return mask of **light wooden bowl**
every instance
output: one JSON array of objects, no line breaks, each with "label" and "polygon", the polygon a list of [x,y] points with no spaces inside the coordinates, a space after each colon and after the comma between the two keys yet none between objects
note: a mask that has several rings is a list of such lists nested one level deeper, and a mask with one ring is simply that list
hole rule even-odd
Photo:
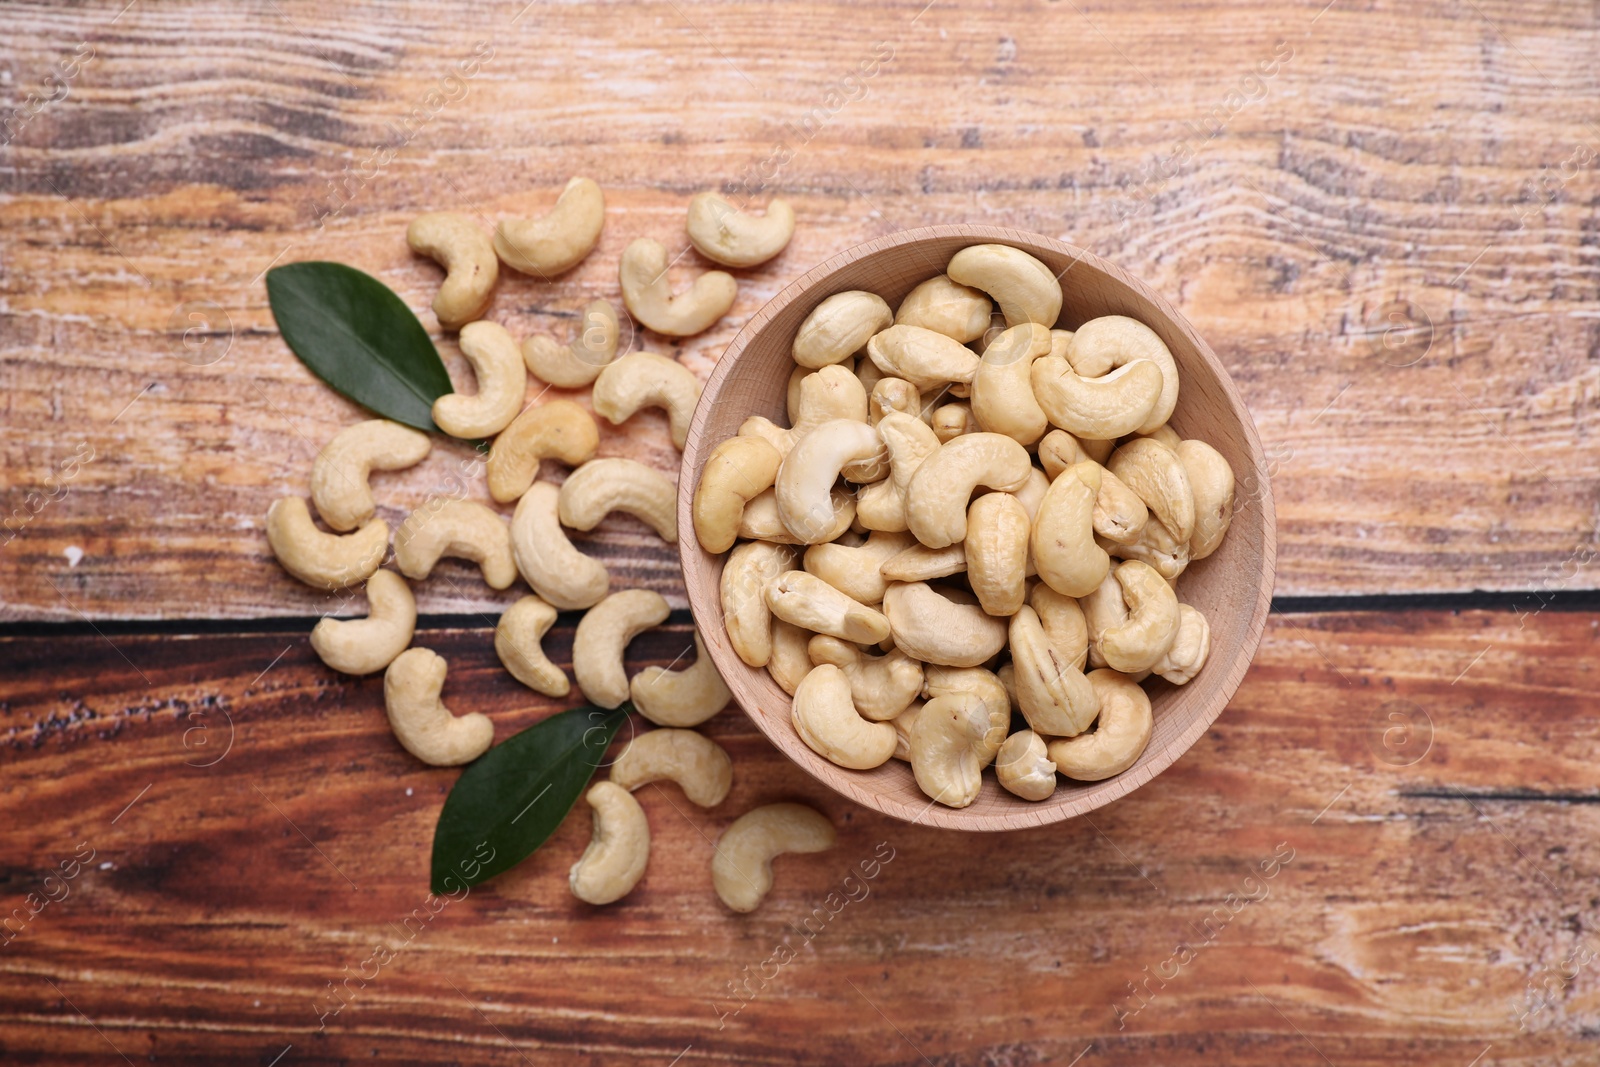
[{"label": "light wooden bowl", "polygon": [[[727,348],[709,378],[691,424],[684,454],[678,504],[679,541],[688,599],[706,648],[738,703],[777,747],[817,779],[852,800],[903,820],[968,831],[1003,831],[1038,826],[1089,812],[1135,790],[1166,768],[1206,731],[1236,692],[1256,651],[1270,607],[1276,547],[1273,504],[1260,443],[1246,406],[1216,356],[1177,311],[1147,286],[1089,253],[1041,235],[988,226],[948,225],[903,231],[841,252],[789,285],[754,316]],[[1179,595],[1207,615],[1213,636],[1209,660],[1194,680],[1182,688],[1157,679],[1147,683],[1154,709],[1153,736],[1134,767],[1106,781],[1082,784],[1062,777],[1052,798],[1034,804],[1004,791],[988,770],[979,799],[963,810],[932,804],[915,783],[909,765],[897,760],[865,773],[841,768],[813,752],[797,735],[791,723],[790,699],[763,669],[751,669],[734,653],[721,620],[719,585],[723,559],[703,551],[692,531],[691,500],[707,455],[753,414],[783,421],[792,339],[803,318],[827,296],[857,288],[879,293],[893,308],[915,284],[940,273],[956,250],[978,243],[1000,243],[1024,249],[1059,273],[1065,297],[1059,325],[1071,329],[1091,318],[1111,314],[1130,315],[1154,329],[1169,346],[1181,371],[1181,393],[1170,425],[1185,438],[1200,438],[1217,448],[1234,469],[1238,486],[1232,527],[1217,553],[1190,566],[1179,580]]]}]

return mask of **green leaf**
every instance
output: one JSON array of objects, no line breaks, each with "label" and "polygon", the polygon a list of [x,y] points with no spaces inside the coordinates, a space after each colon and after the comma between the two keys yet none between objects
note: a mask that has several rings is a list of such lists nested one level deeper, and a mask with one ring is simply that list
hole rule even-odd
[{"label": "green leaf", "polygon": [[266,275],[269,303],[280,332],[295,355],[322,380],[348,398],[382,416],[424,431],[438,431],[430,415],[433,401],[454,389],[427,331],[401,299],[378,279],[341,263],[311,261],[271,268]]},{"label": "green leaf", "polygon": [[432,855],[432,890],[436,893],[453,892],[456,886],[477,884],[511,868],[532,853],[553,834],[587,786],[618,729],[633,708],[625,703],[613,711],[586,706],[559,713],[505,740],[466,768],[447,797],[436,826]]}]

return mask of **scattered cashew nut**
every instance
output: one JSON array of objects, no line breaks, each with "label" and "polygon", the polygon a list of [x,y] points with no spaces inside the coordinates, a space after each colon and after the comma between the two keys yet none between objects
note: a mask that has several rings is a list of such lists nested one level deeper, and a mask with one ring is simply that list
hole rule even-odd
[{"label": "scattered cashew nut", "polygon": [[593,784],[585,797],[593,812],[593,833],[590,843],[570,871],[569,884],[573,895],[589,904],[600,905],[612,903],[628,894],[643,876],[648,862],[650,847],[650,831],[644,811],[629,791],[615,782],[605,781]]},{"label": "scattered cashew nut", "polygon": [[585,176],[570,179],[551,210],[540,218],[502,221],[497,227],[493,244],[495,252],[505,265],[522,273],[547,279],[573,268],[592,251],[598,240],[604,221],[604,196],[597,183]]},{"label": "scattered cashew nut", "polygon": [[474,369],[478,387],[476,394],[447,393],[435,400],[432,409],[433,420],[446,434],[463,439],[487,438],[505,429],[520,412],[526,393],[526,366],[514,340],[502,325],[488,321],[477,321],[463,326],[459,336],[459,348]]},{"label": "scattered cashew nut", "polygon": [[416,618],[415,601],[404,579],[391,571],[378,570],[367,580],[366,591],[370,611],[366,618],[345,620],[323,617],[310,634],[310,644],[324,663],[335,670],[351,675],[366,675],[385,668],[408,647],[413,636]]},{"label": "scattered cashew nut", "polygon": [[478,502],[444,498],[431,498],[406,518],[396,530],[394,542],[395,559],[402,573],[413,580],[426,579],[439,558],[446,556],[478,562],[486,583],[495,590],[507,589],[516,579],[518,573],[509,527],[497,512]]},{"label": "scattered cashew nut", "polygon": [[674,360],[652,353],[639,352],[627,355],[605,367],[594,382],[591,402],[595,411],[614,425],[620,424],[642,408],[657,407],[664,409],[668,415],[673,444],[681,451],[685,445],[690,421],[700,395],[701,385],[693,373]]},{"label": "scattered cashew nut", "polygon": [[503,613],[496,626],[494,644],[497,655],[502,663],[516,679],[533,690],[552,697],[561,697],[570,693],[570,684],[564,671],[548,659],[541,647],[541,639],[558,618],[556,609],[536,595],[528,595],[521,598]]},{"label": "scattered cashew nut", "polygon": [[619,280],[625,306],[635,319],[648,328],[666,336],[683,337],[704,332],[730,310],[737,295],[737,283],[731,275],[721,271],[709,271],[698,276],[688,291],[674,297],[667,274],[669,264],[666,248],[654,239],[641,238],[629,243],[622,256],[619,267]]},{"label": "scattered cashew nut", "polygon": [[705,809],[720,804],[731,788],[733,773],[732,761],[725,750],[715,742],[692,730],[663,728],[636,735],[612,764],[609,781],[631,792],[650,782],[669,780],[678,784],[689,801]]},{"label": "scattered cashew nut", "polygon": [[615,709],[629,698],[630,686],[624,663],[625,647],[640,633],[665,621],[671,612],[664,598],[652,590],[630,589],[611,594],[589,609],[580,620],[575,631],[572,656],[574,675],[585,698],[598,707]]},{"label": "scattered cashew nut", "polygon": [[705,650],[700,634],[696,629],[694,637],[696,660],[691,666],[678,670],[656,666],[647,667],[635,674],[630,682],[630,700],[642,716],[658,726],[679,728],[696,726],[708,720],[729,704],[731,694]]},{"label": "scattered cashew nut", "polygon": [[384,694],[387,717],[398,741],[408,752],[430,765],[452,766],[470,762],[487,750],[493,740],[494,726],[489,717],[477,712],[456,716],[439,700],[447,672],[446,660],[427,648],[411,648],[401,653],[388,667],[384,679]]},{"label": "scattered cashew nut", "polygon": [[525,493],[536,477],[543,459],[552,457],[575,467],[593,458],[599,442],[598,428],[586,409],[569,400],[555,400],[523,411],[494,440],[486,464],[489,489],[494,501],[506,503],[516,500]]},{"label": "scattered cashew nut", "polygon": [[374,418],[346,428],[334,436],[317,455],[313,462],[310,482],[312,499],[318,513],[331,529],[344,532],[356,529],[375,515],[375,504],[369,482],[369,473],[374,469],[390,471],[409,468],[428,456],[431,444],[427,434],[388,420]]},{"label": "scattered cashew nut", "polygon": [[563,525],[582,531],[592,530],[612,511],[621,511],[630,514],[650,525],[669,545],[677,541],[676,510],[677,487],[657,471],[634,460],[623,458],[605,458],[592,460],[578,467],[561,486],[558,498],[559,517]]},{"label": "scattered cashew nut", "polygon": [[720,194],[708,190],[691,198],[685,228],[691,242],[702,255],[722,265],[738,268],[751,268],[772,259],[784,249],[792,237],[795,226],[794,212],[785,200],[777,199],[770,201],[763,216],[756,216],[737,210]]},{"label": "scattered cashew nut", "polygon": [[363,582],[378,570],[388,551],[388,526],[382,519],[373,518],[351,534],[332,534],[319,530],[313,523],[305,499],[297,497],[276,499],[269,508],[265,526],[269,544],[280,563],[292,576],[315,588],[333,590]]},{"label": "scattered cashew nut", "polygon": [[489,302],[500,270],[492,241],[466,215],[450,212],[434,212],[418,216],[407,228],[407,242],[412,251],[429,256],[446,269],[446,277],[431,305],[442,327],[451,330],[480,317]]},{"label": "scattered cashew nut", "polygon": [[836,832],[828,819],[810,807],[793,803],[778,803],[755,808],[737,819],[719,839],[712,862],[712,879],[717,894],[730,909],[743,913],[754,911],[771,889],[773,883],[772,860],[782,853],[815,853],[834,847]]},{"label": "scattered cashew nut", "polygon": [[563,345],[547,334],[532,335],[522,343],[522,357],[528,371],[541,380],[555,387],[574,389],[591,384],[603,369],[616,358],[620,326],[615,309],[607,300],[595,300],[585,308],[580,329],[571,344]]},{"label": "scattered cashew nut", "polygon": [[561,528],[558,517],[559,489],[546,482],[536,482],[522,495],[509,525],[517,568],[535,592],[551,605],[562,610],[588,608],[604,598],[609,588],[609,575],[604,565],[576,549]]}]

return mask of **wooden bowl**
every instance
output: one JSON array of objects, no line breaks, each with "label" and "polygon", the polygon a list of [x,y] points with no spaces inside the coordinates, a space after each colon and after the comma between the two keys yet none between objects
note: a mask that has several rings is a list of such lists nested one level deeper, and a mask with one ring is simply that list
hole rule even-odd
[{"label": "wooden bowl", "polygon": [[[1094,810],[1145,784],[1177,759],[1216,719],[1241,683],[1262,636],[1274,581],[1275,545],[1274,511],[1260,442],[1244,402],[1213,352],[1176,310],[1145,285],[1090,253],[1040,235],[989,226],[947,225],[902,231],[844,251],[813,269],[779,293],[745,325],[716,364],[695,412],[683,457],[678,503],[679,543],[689,603],[708,652],[739,704],[774,744],[815,778],[852,800],[900,819],[961,830],[998,831],[1038,826]],[[1221,549],[1188,568],[1179,580],[1179,596],[1204,612],[1212,628],[1210,658],[1193,682],[1181,687],[1156,679],[1146,683],[1154,708],[1153,736],[1136,765],[1109,780],[1085,784],[1061,777],[1054,795],[1043,802],[1027,802],[1003,790],[988,770],[979,799],[963,810],[935,804],[917,787],[908,763],[896,760],[870,771],[844,770],[815,753],[799,738],[791,722],[791,700],[763,669],[750,669],[733,651],[722,622],[719,587],[723,558],[703,551],[692,531],[691,502],[706,456],[753,414],[784,422],[792,338],[805,316],[827,296],[860,288],[878,293],[893,307],[917,284],[940,273],[956,250],[978,243],[1000,243],[1024,249],[1059,273],[1065,296],[1059,326],[1071,328],[1108,313],[1131,316],[1153,328],[1169,346],[1182,374],[1179,402],[1169,424],[1185,438],[1200,438],[1218,449],[1237,474],[1236,510]]]}]

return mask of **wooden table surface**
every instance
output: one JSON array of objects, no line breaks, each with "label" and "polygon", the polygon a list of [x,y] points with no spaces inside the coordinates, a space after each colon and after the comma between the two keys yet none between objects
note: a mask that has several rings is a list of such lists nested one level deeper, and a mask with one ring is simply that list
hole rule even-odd
[{"label": "wooden table surface", "polygon": [[[1600,794],[1597,398],[1600,394],[1599,11],[1594,4],[1339,1],[723,3],[7,3],[0,11],[0,758],[0,909],[14,916],[0,952],[0,1059],[6,1063],[481,1064],[1594,1064],[1600,1057]],[[1276,609],[1253,672],[1213,730],[1154,783],[1088,818],[1022,834],[966,836],[893,822],[842,802],[780,758],[734,707],[707,725],[737,763],[731,798],[702,812],[671,787],[641,791],[657,840],[646,880],[623,904],[597,910],[574,901],[564,880],[589,831],[575,818],[529,863],[434,915],[424,906],[431,827],[456,772],[422,767],[388,733],[379,682],[323,668],[305,637],[323,611],[362,612],[300,587],[272,561],[261,527],[270,500],[303,492],[316,447],[361,413],[315,380],[276,335],[261,276],[272,263],[332,258],[377,274],[417,310],[458,377],[465,364],[427,310],[440,272],[407,252],[402,232],[418,211],[455,208],[492,220],[540,211],[575,172],[605,187],[607,224],[596,254],[554,284],[504,277],[489,315],[517,334],[567,330],[589,299],[614,297],[618,252],[643,234],[681,250],[684,205],[694,191],[752,180],[793,203],[801,223],[785,254],[741,278],[733,314],[684,343],[639,333],[633,347],[674,354],[703,377],[746,318],[784,284],[836,250],[909,226],[964,220],[1033,229],[1092,249],[1155,285],[1195,323],[1240,383],[1272,460],[1280,549]],[[501,738],[551,712],[498,667],[489,628],[511,599],[452,563],[420,588],[421,643],[448,657],[450,703],[493,715]],[[733,916],[710,891],[711,842],[747,807],[785,797],[815,803],[840,829],[833,852],[780,864],[778,887],[758,913]],[[639,524],[618,518],[584,541],[625,585],[659,588],[678,611],[634,648],[633,664],[672,661],[690,641],[675,554]],[[376,481],[392,523],[446,479],[465,448],[441,443],[422,468]],[[676,471],[664,423],[650,415],[605,436],[601,450]],[[886,856],[863,898],[829,912],[850,870]],[[329,1015],[331,986],[358,972],[344,1009]],[[564,616],[549,645],[565,658],[574,620]],[[367,978],[375,943],[393,958]]]}]

